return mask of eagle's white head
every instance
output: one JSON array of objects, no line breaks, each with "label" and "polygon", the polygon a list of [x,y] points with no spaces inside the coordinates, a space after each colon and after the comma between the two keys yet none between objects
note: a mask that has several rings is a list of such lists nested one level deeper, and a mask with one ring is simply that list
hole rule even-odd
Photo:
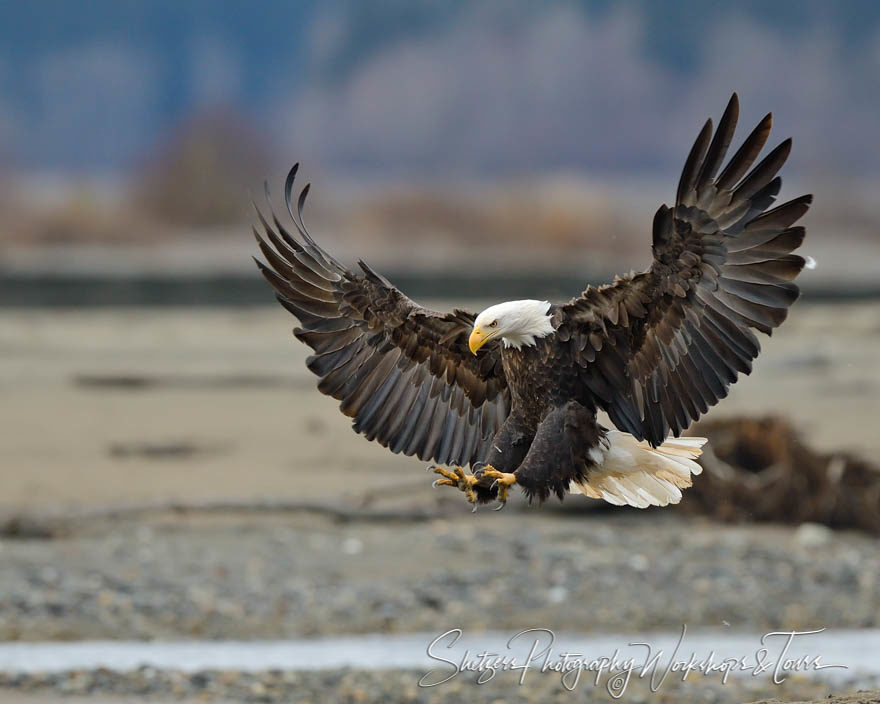
[{"label": "eagle's white head", "polygon": [[487,308],[477,316],[469,341],[469,346],[474,355],[489,340],[500,338],[505,346],[520,349],[523,345],[530,346],[534,345],[536,339],[548,335],[554,331],[549,312],[551,305],[548,301],[528,300],[521,300],[501,303]]}]

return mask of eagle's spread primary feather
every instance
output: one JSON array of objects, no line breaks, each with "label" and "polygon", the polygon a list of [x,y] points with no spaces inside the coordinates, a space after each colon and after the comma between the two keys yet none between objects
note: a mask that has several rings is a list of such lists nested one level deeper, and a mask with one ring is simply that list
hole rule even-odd
[{"label": "eagle's spread primary feather", "polygon": [[[307,185],[293,210],[291,197],[296,165],[285,182],[285,199],[299,238],[287,231],[273,212],[271,225],[258,210],[262,233],[253,230],[268,265],[256,262],[284,306],[301,321],[294,334],[315,351],[306,364],[319,378],[318,389],[340,401],[340,409],[353,419],[354,429],[394,451],[443,464],[468,465],[483,463],[513,474],[528,496],[543,499],[553,493],[561,497],[569,488],[616,503],[659,505],[680,499],[680,488],[689,485],[701,442],[671,441],[725,395],[740,373],[748,374],[760,348],[754,329],[768,334],[783,321],[800,291],[793,281],[806,262],[793,252],[804,240],[805,228],[793,225],[808,209],[812,196],[803,196],[771,209],[782,182],[777,173],[789,155],[791,140],[784,141],[751,169],[770,133],[771,117],[767,114],[722,169],[738,118],[738,99],[734,93],[714,133],[711,119],[705,124],[686,160],[673,207],[660,206],[653,223],[653,263],[645,272],[618,277],[614,283],[586,290],[568,303],[515,302],[496,307],[510,314],[517,304],[529,305],[527,326],[496,334],[477,324],[474,314],[459,309],[445,314],[421,308],[362,261],[357,274],[341,264],[314,241],[301,220]],[[608,431],[597,424],[596,411],[605,410],[619,431]],[[497,489],[478,485],[478,500],[491,499]],[[485,312],[484,324],[498,323],[496,314]]]}]

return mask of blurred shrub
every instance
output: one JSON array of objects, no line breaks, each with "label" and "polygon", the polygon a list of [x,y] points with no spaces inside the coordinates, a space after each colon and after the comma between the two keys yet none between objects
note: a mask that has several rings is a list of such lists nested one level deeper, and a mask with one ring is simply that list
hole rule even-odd
[{"label": "blurred shrub", "polygon": [[116,204],[110,203],[86,183],[79,183],[71,186],[59,201],[47,206],[28,205],[16,230],[18,240],[32,243],[55,244],[90,242],[119,242],[129,238],[133,230],[133,223]]},{"label": "blurred shrub", "polygon": [[28,178],[10,177],[4,178],[0,174],[0,209],[4,230],[0,245],[22,244],[35,245],[60,245],[86,242],[99,243],[117,243],[136,238],[140,233],[138,220],[129,213],[119,190],[111,188],[99,181],[71,177],[57,178],[42,176]]},{"label": "blurred shrub", "polygon": [[193,117],[185,122],[163,143],[159,145],[154,156],[147,161],[134,187],[135,203],[144,213],[163,223],[190,226],[214,226],[242,222],[248,218],[249,192],[262,182],[268,172],[268,156],[262,140],[242,119],[228,112],[212,112]]},{"label": "blurred shrub", "polygon": [[352,219],[366,231],[382,231],[391,237],[420,240],[447,241],[456,247],[464,243],[488,245],[517,244],[538,248],[545,247],[565,248],[578,247],[610,248],[613,235],[619,235],[612,245],[619,249],[622,242],[634,241],[644,249],[644,238],[641,228],[635,230],[618,217],[613,199],[585,184],[572,185],[548,179],[532,183],[503,182],[474,185],[469,189],[453,189],[442,185],[432,188],[415,186],[393,188],[376,194],[350,210]]}]

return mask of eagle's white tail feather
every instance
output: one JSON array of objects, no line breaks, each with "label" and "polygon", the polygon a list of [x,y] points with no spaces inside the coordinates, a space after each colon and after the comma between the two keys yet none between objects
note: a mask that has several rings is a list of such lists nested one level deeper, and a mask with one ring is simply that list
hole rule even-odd
[{"label": "eagle's white tail feather", "polygon": [[670,438],[657,448],[653,448],[646,442],[637,440],[629,434],[618,431],[609,431],[602,446],[602,461],[589,471],[585,481],[571,484],[570,491],[582,493],[591,498],[603,499],[615,505],[628,505],[640,508],[651,506],[663,506],[681,501],[681,490],[692,485],[691,475],[698,475],[703,470],[695,460],[702,452],[701,448],[706,442],[705,438],[690,437]]}]

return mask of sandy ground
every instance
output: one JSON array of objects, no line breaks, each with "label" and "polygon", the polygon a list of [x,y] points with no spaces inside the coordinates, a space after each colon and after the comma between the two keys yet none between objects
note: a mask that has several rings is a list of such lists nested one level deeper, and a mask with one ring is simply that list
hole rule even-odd
[{"label": "sandy ground", "polygon": [[[11,511],[129,504],[174,499],[333,499],[362,496],[370,489],[381,498],[411,502],[433,501],[430,483],[419,460],[392,455],[354,434],[332,399],[320,395],[303,363],[307,349],[289,335],[293,320],[280,308],[220,310],[0,311],[0,428],[0,481],[3,487],[0,509]],[[767,339],[752,376],[741,380],[711,415],[778,412],[790,416],[811,443],[822,449],[850,449],[874,458],[880,455],[880,435],[875,431],[880,405],[880,305],[868,303],[849,305],[798,305],[773,339]]]}]

